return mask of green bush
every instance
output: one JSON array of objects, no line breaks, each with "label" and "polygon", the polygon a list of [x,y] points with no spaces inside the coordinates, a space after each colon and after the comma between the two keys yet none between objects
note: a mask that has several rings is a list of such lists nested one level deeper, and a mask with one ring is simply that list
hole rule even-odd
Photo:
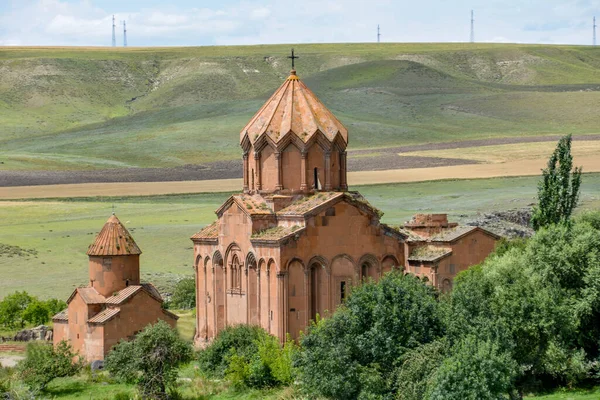
[{"label": "green bush", "polygon": [[457,345],[450,357],[444,360],[432,379],[426,398],[430,400],[493,400],[509,398],[513,393],[513,382],[517,374],[517,365],[508,352],[503,352],[497,344],[488,341],[482,342],[472,336],[468,336],[461,343]]},{"label": "green bush", "polygon": [[166,399],[168,389],[175,389],[179,366],[190,361],[193,355],[193,351],[191,345],[182,339],[176,330],[172,329],[166,322],[161,321],[147,327],[130,342],[122,342],[115,346],[106,358],[105,367],[108,372],[117,379],[127,382],[136,384],[142,397],[146,399]]},{"label": "green bush", "polygon": [[42,302],[37,300],[34,300],[29,303],[27,307],[23,312],[22,316],[23,320],[32,324],[36,325],[40,325],[44,324],[48,322],[50,318],[50,309],[46,302]]},{"label": "green bush", "polygon": [[75,375],[81,370],[83,362],[81,359],[74,362],[76,355],[72,350],[70,345],[65,341],[61,341],[55,349],[51,344],[41,343],[30,343],[27,347],[26,358],[18,364],[18,369],[21,380],[33,390],[44,390],[48,384],[55,378],[71,376]]},{"label": "green bush", "polygon": [[3,326],[11,328],[18,327],[24,327],[26,321],[24,320],[23,315],[24,312],[30,303],[36,299],[26,292],[22,291],[23,292],[16,292],[5,297],[0,303],[0,322]]},{"label": "green bush", "polygon": [[174,291],[170,301],[169,307],[177,309],[191,309],[195,307],[196,303],[196,289],[195,282],[193,278],[186,278],[181,280],[177,283]]},{"label": "green bush", "polygon": [[422,400],[437,370],[446,357],[449,345],[446,339],[443,339],[422,345],[409,351],[401,358],[399,367],[394,373],[396,397],[397,400]]},{"label": "green bush", "polygon": [[[402,356],[409,350],[438,339],[444,333],[442,312],[433,289],[412,276],[396,272],[386,274],[378,283],[369,282],[355,288],[342,307],[329,318],[323,319],[312,325],[300,340],[301,350],[295,360],[303,390],[311,397],[325,397],[339,399],[376,397],[391,394],[393,390],[391,377]],[[368,375],[377,370],[377,386]],[[379,387],[373,392],[375,386]]]},{"label": "green bush", "polygon": [[225,328],[207,348],[199,352],[199,365],[202,372],[206,375],[219,378],[226,377],[237,390],[246,387],[255,388],[267,388],[290,384],[292,380],[292,357],[298,347],[289,339],[282,348],[277,338],[269,334],[261,328],[256,326],[240,325]]}]

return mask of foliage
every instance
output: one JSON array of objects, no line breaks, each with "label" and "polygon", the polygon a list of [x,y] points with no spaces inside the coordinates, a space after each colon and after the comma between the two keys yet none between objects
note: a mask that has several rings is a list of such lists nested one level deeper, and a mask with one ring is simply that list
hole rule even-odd
[{"label": "foliage", "polygon": [[52,299],[45,301],[40,301],[35,297],[30,295],[25,291],[21,292],[17,291],[5,297],[0,303],[0,324],[6,327],[14,328],[17,327],[24,327],[26,323],[30,323],[36,325],[44,324],[49,321],[50,317],[68,307],[64,301],[56,299]]},{"label": "foliage", "polygon": [[497,344],[487,341],[482,342],[472,336],[466,336],[455,348],[452,355],[444,360],[434,376],[428,391],[426,398],[432,400],[492,400],[508,398],[512,394],[513,381],[516,375],[517,365],[508,353],[501,350]]},{"label": "foliage", "polygon": [[265,388],[291,384],[293,375],[291,363],[293,355],[297,350],[295,343],[289,339],[282,348],[277,338],[269,334],[260,327],[244,325],[240,325],[225,328],[208,347],[199,353],[199,365],[202,372],[209,376],[218,377],[226,377],[232,384],[234,388],[240,389],[245,387],[256,388]]},{"label": "foliage", "polygon": [[5,297],[0,303],[0,324],[1,324],[7,327],[23,327],[26,321],[23,317],[23,315],[28,306],[34,299],[34,298],[24,291],[20,292],[18,291]]},{"label": "foliage", "polygon": [[51,344],[39,343],[30,343],[27,347],[26,358],[18,364],[18,368],[19,374],[24,383],[31,387],[34,390],[44,390],[48,384],[55,378],[71,376],[75,375],[81,370],[83,361],[80,359],[75,360],[76,356],[71,347],[66,341],[62,341],[54,348]]},{"label": "foliage", "polygon": [[581,218],[576,218],[572,224],[551,225],[538,231],[524,246],[513,247],[503,254],[492,255],[482,266],[469,269],[457,277],[451,297],[447,323],[450,341],[456,343],[461,342],[465,335],[473,335],[481,343],[496,343],[500,352],[509,354],[519,367],[516,384],[521,389],[532,383],[552,382],[573,385],[585,378],[599,352],[598,346],[600,311],[600,231],[594,228],[594,222],[599,220],[597,215],[588,215]]},{"label": "foliage", "polygon": [[562,223],[568,221],[578,202],[581,182],[581,167],[573,169],[573,158],[571,154],[571,145],[572,139],[571,135],[567,135],[559,140],[556,149],[549,159],[547,168],[542,171],[543,176],[538,185],[538,204],[534,208],[531,220],[532,226],[536,230],[548,225]]},{"label": "foliage", "polygon": [[36,325],[40,325],[44,324],[49,321],[50,317],[50,309],[46,302],[42,302],[38,300],[33,300],[28,304],[27,308],[23,311],[22,318],[23,320]]},{"label": "foliage", "polygon": [[147,327],[130,342],[122,342],[115,346],[106,358],[105,368],[117,379],[136,384],[143,398],[156,399],[163,399],[167,397],[167,389],[174,389],[177,379],[178,367],[192,359],[193,350],[190,344],[181,339],[176,330],[172,329],[166,322],[161,321]]},{"label": "foliage", "polygon": [[195,307],[196,303],[196,289],[195,282],[193,278],[184,278],[178,282],[176,286],[170,301],[170,308],[181,309],[191,309]]},{"label": "foliage", "polygon": [[394,374],[396,395],[396,400],[420,400],[424,398],[427,389],[436,371],[446,357],[448,352],[448,342],[444,338],[430,343],[424,344],[407,352],[401,359],[401,363]]},{"label": "foliage", "polygon": [[[329,318],[323,319],[312,325],[300,341],[302,351],[298,355],[295,361],[304,390],[312,397],[322,396],[337,399],[380,396],[393,390],[390,379],[402,356],[409,350],[433,341],[442,336],[443,330],[441,310],[437,302],[434,290],[412,276],[394,272],[384,276],[378,283],[370,282],[355,288],[344,305]],[[373,375],[379,383],[374,386]]]}]

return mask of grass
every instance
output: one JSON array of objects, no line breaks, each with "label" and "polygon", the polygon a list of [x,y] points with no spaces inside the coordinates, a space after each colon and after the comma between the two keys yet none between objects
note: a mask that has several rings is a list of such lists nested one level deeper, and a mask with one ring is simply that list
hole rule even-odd
[{"label": "grass", "polygon": [[525,399],[546,400],[597,400],[600,396],[600,387],[589,389],[559,389],[552,393],[548,394],[539,395],[535,395],[526,396]]},{"label": "grass", "polygon": [[[216,219],[214,212],[230,194],[226,193],[138,197],[57,199],[27,201],[0,201],[0,243],[7,246],[36,250],[36,254],[0,254],[0,269],[4,272],[0,283],[0,298],[16,290],[26,290],[31,294],[44,298],[55,297],[66,299],[77,286],[87,284],[87,248],[110,215],[113,207],[142,250],[141,263],[142,280],[154,283],[163,291],[170,291],[177,280],[184,276],[193,276],[193,254],[190,236]],[[362,186],[351,187],[351,190],[358,190],[374,205],[384,212],[383,222],[399,225],[416,213],[448,212],[452,220],[461,220],[474,213],[528,206],[534,202],[538,177],[522,177],[472,180],[436,181],[417,183]],[[581,202],[583,208],[600,208],[600,174],[586,174],[583,178]]]},{"label": "grass", "polygon": [[[288,74],[288,45],[222,46],[177,48],[0,48],[0,154],[0,169],[29,170],[94,169],[120,167],[165,167],[239,158],[237,133]],[[390,44],[340,44],[302,45],[297,48],[302,57],[298,65],[300,76],[349,129],[352,148],[377,148],[403,144],[466,140],[475,138],[572,133],[579,134],[598,133],[600,115],[596,112],[600,96],[600,54],[591,47],[493,44]]]}]

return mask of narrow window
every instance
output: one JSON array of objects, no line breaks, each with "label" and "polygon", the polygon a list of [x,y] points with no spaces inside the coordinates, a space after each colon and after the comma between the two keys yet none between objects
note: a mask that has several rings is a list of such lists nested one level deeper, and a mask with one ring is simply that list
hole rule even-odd
[{"label": "narrow window", "polygon": [[343,302],[344,302],[346,294],[346,283],[345,281],[341,281],[340,284],[340,301]]},{"label": "narrow window", "polygon": [[251,180],[251,188],[254,189],[255,189],[254,184],[255,180],[255,176],[254,169],[252,169]]},{"label": "narrow window", "polygon": [[130,286],[129,285],[129,280],[127,279],[125,283],[126,283],[126,287]]},{"label": "narrow window", "polygon": [[314,189],[318,190],[318,169],[316,166],[314,169]]},{"label": "narrow window", "polygon": [[362,265],[362,277],[363,279],[367,279],[368,275],[368,263],[367,265],[366,263]]}]

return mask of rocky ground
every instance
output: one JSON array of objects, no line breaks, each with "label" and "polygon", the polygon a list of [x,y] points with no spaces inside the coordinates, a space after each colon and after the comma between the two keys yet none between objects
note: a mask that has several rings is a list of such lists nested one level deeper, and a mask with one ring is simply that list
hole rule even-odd
[{"label": "rocky ground", "polygon": [[489,213],[478,214],[473,217],[467,217],[463,224],[473,226],[479,226],[499,235],[510,239],[515,238],[526,238],[532,236],[534,232],[530,226],[531,212],[531,208],[523,208],[504,211],[496,211]]}]

